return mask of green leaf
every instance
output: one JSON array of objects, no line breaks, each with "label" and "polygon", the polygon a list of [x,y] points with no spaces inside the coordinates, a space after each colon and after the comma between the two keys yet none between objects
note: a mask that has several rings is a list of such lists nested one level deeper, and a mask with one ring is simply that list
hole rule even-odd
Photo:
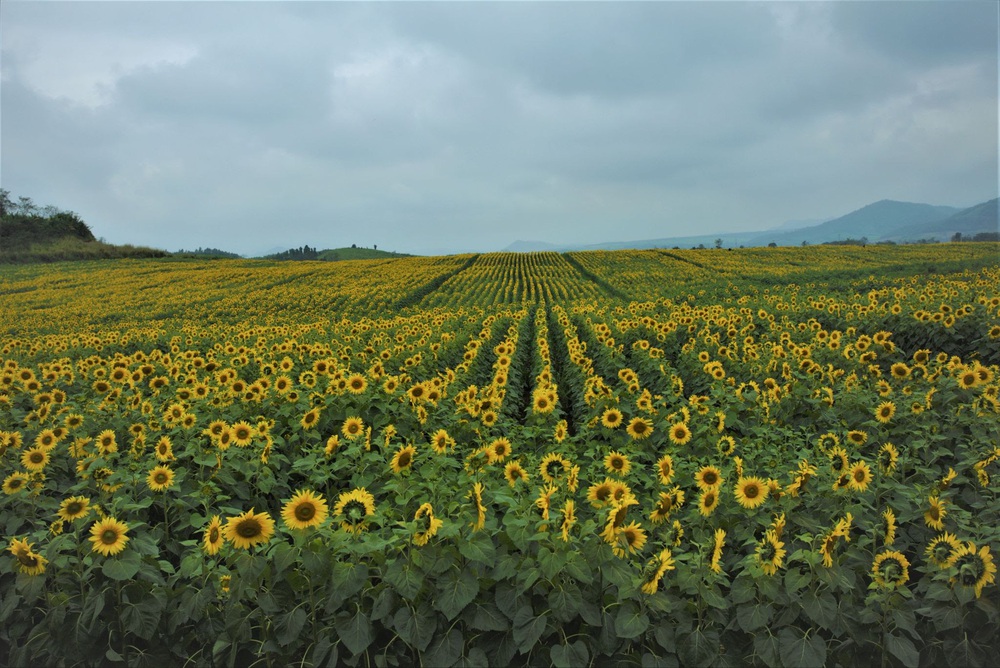
[{"label": "green leaf", "polygon": [[449,668],[462,656],[463,644],[463,640],[461,632],[456,629],[452,629],[436,643],[432,646],[430,650],[422,656],[422,661],[424,665],[433,666],[439,666],[443,668]]},{"label": "green leaf", "polygon": [[475,575],[469,570],[455,571],[453,570],[440,579],[436,608],[444,613],[449,620],[453,620],[476,596],[479,591],[479,582]]},{"label": "green leaf", "polygon": [[128,580],[134,577],[141,567],[141,558],[137,553],[128,551],[120,557],[107,557],[102,566],[102,570],[105,575],[111,579],[119,581]]},{"label": "green leaf", "polygon": [[421,574],[415,566],[402,560],[397,560],[390,565],[385,574],[386,580],[390,582],[402,598],[409,600],[413,600],[420,591],[423,584],[423,578]]},{"label": "green leaf", "polygon": [[630,639],[637,638],[648,629],[650,622],[648,616],[639,609],[637,605],[631,602],[625,602],[619,609],[615,617],[614,627],[619,638]]},{"label": "green leaf", "polygon": [[163,608],[160,600],[154,596],[148,596],[136,604],[127,604],[122,611],[122,620],[128,630],[141,638],[148,640],[156,633]]},{"label": "green leaf", "polygon": [[489,659],[484,650],[478,647],[474,647],[469,650],[468,654],[457,664],[464,667],[462,668],[489,668]]},{"label": "green leaf", "polygon": [[713,663],[719,653],[719,632],[712,630],[707,631],[697,628],[681,641],[680,646],[681,651],[680,656],[681,660],[684,664],[702,667]]},{"label": "green leaf", "polygon": [[907,637],[900,635],[894,635],[886,634],[885,639],[885,646],[887,650],[908,668],[915,668],[919,665],[920,659],[920,655],[913,642]]},{"label": "green leaf", "polygon": [[759,603],[761,604],[742,605],[737,608],[737,621],[740,627],[745,631],[749,633],[762,628],[771,620],[774,610],[772,605],[768,603]]},{"label": "green leaf", "polygon": [[753,580],[748,577],[744,576],[736,578],[732,584],[729,598],[732,605],[738,605],[746,602],[754,598],[756,594],[756,588]]},{"label": "green leaf", "polygon": [[837,612],[837,606],[836,601],[832,593],[825,591],[821,594],[817,595],[815,591],[808,591],[801,598],[803,610],[808,617],[821,628],[832,629],[835,624]]},{"label": "green leaf", "polygon": [[112,648],[108,648],[105,654],[106,658],[110,661],[116,663],[120,662],[124,662],[124,657],[113,649]]},{"label": "green leaf", "polygon": [[573,668],[583,666],[587,666],[589,661],[589,652],[585,643],[581,640],[577,640],[571,644],[563,645],[556,645],[550,648],[550,658],[553,665],[557,668]]},{"label": "green leaf", "polygon": [[778,638],[768,633],[759,633],[754,636],[754,650],[767,666],[772,667],[777,667],[780,665],[778,657],[780,644]]},{"label": "green leaf", "polygon": [[821,668],[825,665],[827,654],[826,642],[817,634],[801,633],[800,629],[786,628],[781,629],[778,635],[779,645],[779,653],[783,664],[787,666],[794,666],[798,668]]},{"label": "green leaf", "polygon": [[488,602],[483,604],[475,603],[475,610],[468,625],[473,629],[483,631],[507,631],[509,628],[509,623],[507,619],[495,604]]},{"label": "green leaf", "polygon": [[467,559],[471,562],[484,564],[491,567],[494,564],[496,551],[491,537],[484,532],[478,532],[466,540],[458,541],[459,552]]},{"label": "green leaf", "polygon": [[386,617],[397,607],[397,598],[395,593],[391,588],[385,587],[381,591],[373,603],[371,614],[371,619],[376,622]]},{"label": "green leaf", "polygon": [[336,629],[340,639],[353,654],[357,655],[364,651],[369,646],[373,639],[370,621],[359,607],[354,616],[343,619],[336,624]]},{"label": "green leaf", "polygon": [[404,604],[393,617],[392,624],[397,633],[404,642],[421,652],[426,651],[433,637],[436,624],[435,619],[436,615],[428,608],[418,609],[415,614]]},{"label": "green leaf", "polygon": [[337,665],[338,653],[337,649],[333,641],[327,633],[323,633],[315,645],[310,659],[313,666],[322,667],[334,667]]},{"label": "green leaf", "polygon": [[533,612],[531,606],[526,604],[520,607],[515,614],[514,620],[513,637],[518,649],[521,653],[528,653],[535,645],[545,630],[546,624],[546,618],[544,614],[536,617]]},{"label": "green leaf", "polygon": [[296,640],[299,636],[308,618],[306,611],[301,607],[296,607],[287,614],[279,616],[276,622],[275,628],[277,641],[283,647],[287,646]]},{"label": "green leaf", "polygon": [[548,597],[549,602],[549,606],[557,619],[563,622],[568,622],[577,617],[583,602],[583,597],[581,591],[573,583],[568,583],[564,586],[553,590]]}]

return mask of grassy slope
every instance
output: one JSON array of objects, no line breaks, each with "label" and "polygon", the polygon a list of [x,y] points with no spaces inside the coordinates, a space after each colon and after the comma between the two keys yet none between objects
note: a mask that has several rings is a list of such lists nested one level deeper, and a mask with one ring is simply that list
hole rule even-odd
[{"label": "grassy slope", "polygon": [[44,243],[35,243],[26,248],[0,249],[0,263],[13,264],[83,260],[165,257],[168,253],[158,249],[128,245],[115,245],[94,241],[86,241],[73,237],[64,237]]},{"label": "grassy slope", "polygon": [[351,248],[328,249],[320,252],[319,257],[324,260],[346,260],[369,259],[380,259],[404,257],[413,257],[412,255],[406,254],[366,248]]}]

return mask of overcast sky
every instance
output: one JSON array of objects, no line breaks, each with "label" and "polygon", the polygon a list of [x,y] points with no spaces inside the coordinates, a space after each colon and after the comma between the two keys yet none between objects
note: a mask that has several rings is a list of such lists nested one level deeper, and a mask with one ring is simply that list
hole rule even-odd
[{"label": "overcast sky", "polygon": [[643,2],[615,3],[57,2],[2,0],[2,83],[0,87],[0,178],[11,194],[76,211],[106,240],[175,249],[211,246],[251,255],[304,244],[321,248],[356,245],[417,253],[499,250],[516,240],[589,243],[765,229],[795,219],[830,219],[882,198],[966,207],[998,196],[998,3],[994,2]]}]

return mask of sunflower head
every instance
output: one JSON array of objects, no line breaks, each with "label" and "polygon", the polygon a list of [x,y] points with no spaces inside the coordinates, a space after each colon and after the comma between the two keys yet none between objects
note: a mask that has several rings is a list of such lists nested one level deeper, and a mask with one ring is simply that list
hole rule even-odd
[{"label": "sunflower head", "polygon": [[106,517],[92,525],[89,539],[92,543],[92,551],[97,552],[105,556],[111,556],[119,553],[124,550],[130,538],[127,536],[128,526],[112,517]]},{"label": "sunflower head", "polygon": [[250,549],[256,545],[268,543],[274,533],[274,521],[268,513],[254,513],[254,508],[242,514],[228,519],[224,532],[224,537],[238,549]]},{"label": "sunflower head", "polygon": [[324,522],[328,514],[328,507],[322,496],[316,494],[310,490],[300,490],[285,504],[281,512],[282,519],[289,528],[295,530],[303,530],[318,527]]},{"label": "sunflower head", "polygon": [[205,530],[203,540],[203,550],[209,555],[214,555],[218,553],[224,542],[223,528],[219,515],[213,516]]},{"label": "sunflower head", "polygon": [[880,587],[897,587],[905,585],[909,578],[908,570],[909,562],[903,554],[897,551],[885,551],[876,556],[872,568],[873,578]]}]

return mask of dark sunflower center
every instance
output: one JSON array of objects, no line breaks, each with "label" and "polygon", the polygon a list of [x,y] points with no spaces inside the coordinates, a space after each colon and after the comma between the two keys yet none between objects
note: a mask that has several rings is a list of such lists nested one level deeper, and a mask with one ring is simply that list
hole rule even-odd
[{"label": "dark sunflower center", "polygon": [[212,527],[209,533],[209,542],[214,543],[218,542],[220,538],[220,530],[216,527]]},{"label": "dark sunflower center", "polygon": [[714,472],[708,471],[703,476],[703,482],[707,485],[711,486],[716,484],[718,480],[717,476]]},{"label": "dark sunflower center", "polygon": [[495,445],[494,451],[496,455],[501,456],[505,456],[507,451],[506,446],[502,444]]},{"label": "dark sunflower center", "polygon": [[107,545],[111,545],[117,542],[118,538],[118,532],[113,529],[105,529],[101,534],[100,538],[102,543]]},{"label": "dark sunflower center", "polygon": [[306,502],[301,503],[295,508],[294,513],[296,519],[303,522],[311,520],[316,514],[316,508],[312,503]]},{"label": "dark sunflower center", "polygon": [[405,451],[400,454],[398,461],[400,467],[408,467],[411,461],[411,456],[409,451]]},{"label": "dark sunflower center", "polygon": [[20,554],[17,556],[17,560],[26,567],[31,568],[38,566],[38,559],[36,556],[29,553],[30,554]]},{"label": "dark sunflower center", "polygon": [[860,482],[858,483],[864,482],[866,478],[865,473],[863,469],[859,469],[854,472],[854,477],[855,481]]},{"label": "dark sunflower center", "polygon": [[157,472],[154,477],[154,481],[158,484],[163,485],[168,481],[169,477],[166,473],[162,472]]},{"label": "dark sunflower center", "polygon": [[902,568],[900,564],[893,559],[889,559],[883,564],[882,569],[883,578],[887,581],[895,581],[899,579],[902,574]]},{"label": "dark sunflower center", "polygon": [[595,495],[596,499],[600,501],[606,501],[609,497],[611,493],[611,488],[604,486],[597,488]]},{"label": "dark sunflower center", "polygon": [[929,516],[934,520],[938,520],[940,515],[939,510],[937,506],[932,506],[929,511]]},{"label": "dark sunflower center", "polygon": [[29,458],[32,463],[37,464],[41,463],[44,459],[44,455],[40,452],[32,452]]},{"label": "dark sunflower center", "polygon": [[236,439],[244,440],[250,437],[250,431],[244,428],[239,428],[236,433]]},{"label": "dark sunflower center", "polygon": [[562,473],[563,469],[562,463],[556,460],[549,462],[546,466],[546,470],[547,474],[551,477],[555,477]]},{"label": "dark sunflower center", "polygon": [[760,491],[759,487],[755,484],[750,484],[745,486],[744,491],[744,496],[749,499],[753,499],[760,495]]},{"label": "dark sunflower center", "polygon": [[624,467],[624,460],[620,458],[613,458],[611,464],[612,462],[612,468],[619,470]]},{"label": "dark sunflower center", "polygon": [[[349,427],[348,429],[349,433],[354,434],[358,433],[360,429],[358,425],[354,423],[352,423]],[[310,419],[309,422],[312,422],[312,419]]]},{"label": "dark sunflower center", "polygon": [[71,515],[75,515],[81,512],[83,508],[83,504],[75,501],[70,503],[66,507],[66,512]]},{"label": "dark sunflower center", "polygon": [[776,550],[773,544],[768,541],[761,550],[760,555],[762,560],[767,561],[772,561],[776,554]]},{"label": "dark sunflower center", "polygon": [[678,427],[674,429],[673,435],[678,439],[683,438],[686,434],[686,429],[682,427]]},{"label": "dark sunflower center", "polygon": [[249,539],[256,537],[262,533],[262,527],[259,521],[252,518],[248,518],[239,522],[236,528],[236,532],[240,537]]},{"label": "dark sunflower center", "polygon": [[704,498],[704,504],[706,507],[710,507],[714,505],[715,501],[715,495],[712,493],[708,493]]},{"label": "dark sunflower center", "polygon": [[344,512],[350,521],[354,522],[362,518],[367,514],[364,504],[355,500],[351,500],[344,506]]},{"label": "dark sunflower center", "polygon": [[946,561],[953,553],[953,548],[949,543],[941,542],[934,547],[933,553],[936,559],[940,562]]},{"label": "dark sunflower center", "polygon": [[642,433],[646,430],[646,426],[644,422],[639,422],[632,426],[635,433]]}]

